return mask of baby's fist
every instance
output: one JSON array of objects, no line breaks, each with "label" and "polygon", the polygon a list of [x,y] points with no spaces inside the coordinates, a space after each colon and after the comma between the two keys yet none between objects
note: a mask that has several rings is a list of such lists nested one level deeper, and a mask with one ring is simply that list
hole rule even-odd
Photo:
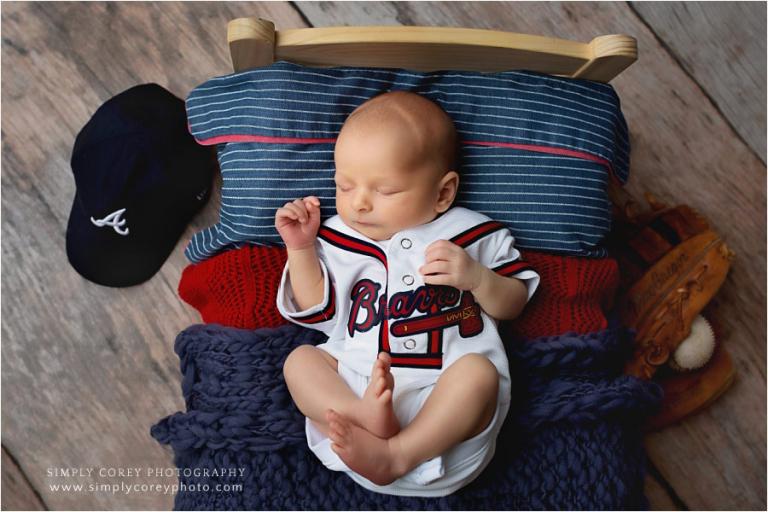
[{"label": "baby's fist", "polygon": [[301,249],[314,245],[320,223],[320,200],[315,196],[309,196],[302,199],[298,199],[287,203],[276,211],[275,220],[275,227],[289,250]]},{"label": "baby's fist", "polygon": [[422,275],[425,284],[442,285],[452,286],[458,289],[472,291],[476,289],[480,284],[484,267],[471,257],[463,248],[448,240],[439,240],[430,244],[425,251],[425,264],[419,270]]}]

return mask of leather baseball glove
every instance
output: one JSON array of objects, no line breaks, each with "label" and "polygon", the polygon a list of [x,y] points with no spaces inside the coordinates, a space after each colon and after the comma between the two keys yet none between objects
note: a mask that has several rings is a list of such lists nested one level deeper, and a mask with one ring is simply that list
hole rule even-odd
[{"label": "leather baseball glove", "polygon": [[682,368],[677,364],[670,365],[684,373],[671,372],[668,363],[672,359],[684,361],[685,357],[672,358],[683,341],[690,337],[686,349],[691,354],[691,344],[706,342],[707,336],[691,335],[691,325],[717,292],[725,279],[734,254],[700,214],[686,205],[668,207],[647,194],[650,211],[640,212],[638,203],[622,189],[614,188],[610,192],[614,203],[614,228],[607,244],[620,265],[621,279],[618,307],[623,323],[636,331],[633,355],[625,368],[625,373],[644,379],[654,378],[661,367],[657,380],[666,389],[662,411],[650,422],[653,429],[671,423],[707,405],[730,385],[734,374],[732,362],[720,343],[713,343],[707,354],[707,346],[699,349],[709,361],[701,368]]}]

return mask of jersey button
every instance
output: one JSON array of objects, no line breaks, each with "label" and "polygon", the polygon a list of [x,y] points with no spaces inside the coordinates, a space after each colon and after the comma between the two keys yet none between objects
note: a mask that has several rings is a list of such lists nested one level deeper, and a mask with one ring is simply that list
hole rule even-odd
[{"label": "jersey button", "polygon": [[411,275],[404,275],[402,278],[403,283],[410,286],[411,285],[415,282],[414,277]]},{"label": "jersey button", "polygon": [[404,343],[404,347],[407,349],[412,350],[416,347],[416,341],[413,339],[407,339]]},{"label": "jersey button", "polygon": [[412,246],[412,242],[411,240],[407,238],[403,238],[401,241],[401,246],[405,249],[410,249]]}]

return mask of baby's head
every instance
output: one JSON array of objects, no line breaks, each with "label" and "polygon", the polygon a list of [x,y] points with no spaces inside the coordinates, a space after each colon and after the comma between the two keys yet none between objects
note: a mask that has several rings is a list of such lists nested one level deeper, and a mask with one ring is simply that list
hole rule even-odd
[{"label": "baby's head", "polygon": [[336,210],[347,225],[374,240],[385,240],[401,230],[429,222],[450,207],[456,194],[459,178],[456,172],[457,134],[451,119],[438,105],[415,93],[397,91],[379,95],[360,105],[346,120],[337,139],[335,151]]}]

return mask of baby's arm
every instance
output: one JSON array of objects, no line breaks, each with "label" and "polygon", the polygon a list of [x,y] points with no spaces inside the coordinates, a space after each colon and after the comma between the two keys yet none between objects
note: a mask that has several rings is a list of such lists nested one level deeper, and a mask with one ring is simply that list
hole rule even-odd
[{"label": "baby's arm", "polygon": [[303,310],[320,303],[323,299],[324,291],[324,279],[315,245],[318,230],[320,222],[320,203],[318,197],[310,196],[286,204],[277,210],[275,217],[275,226],[286,246],[291,289],[297,306]]},{"label": "baby's arm", "polygon": [[474,259],[461,247],[447,240],[439,240],[426,247],[426,263],[419,269],[426,284],[445,285],[472,292],[476,300],[487,314],[498,320],[512,319],[518,316],[528,300],[528,289],[523,282],[513,277],[506,277],[495,272]]},{"label": "baby's arm", "polygon": [[470,290],[484,311],[493,318],[500,320],[507,320],[516,318],[522,311],[528,300],[528,293],[526,285],[520,280],[513,277],[507,277],[500,275],[472,259],[476,265],[479,273],[478,284],[476,288]]}]

